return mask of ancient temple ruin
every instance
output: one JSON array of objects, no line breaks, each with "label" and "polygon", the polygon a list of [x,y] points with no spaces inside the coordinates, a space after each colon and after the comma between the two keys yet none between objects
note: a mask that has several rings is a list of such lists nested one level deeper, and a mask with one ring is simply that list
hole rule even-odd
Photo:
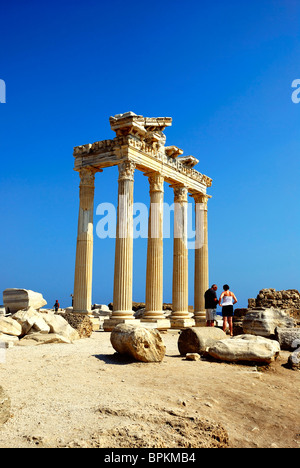
[{"label": "ancient temple ruin", "polygon": [[[146,297],[146,308],[143,321],[150,322],[159,328],[181,328],[205,323],[204,293],[208,287],[209,280],[208,273],[207,206],[208,197],[207,190],[213,181],[193,168],[199,162],[194,156],[183,156],[183,151],[175,146],[166,146],[165,128],[172,125],[172,119],[167,117],[149,118],[127,112],[110,118],[110,126],[117,136],[113,139],[95,142],[74,148],[75,170],[80,174],[80,199],[74,289],[74,312],[87,313],[91,310],[92,296],[93,225],[94,191],[95,173],[104,171],[107,167],[118,166],[119,173],[118,186],[118,201],[114,283],[113,310],[111,320],[107,321],[106,328],[111,329],[117,324],[134,320],[132,308],[133,240],[132,234],[133,220],[133,194],[135,169],[142,171],[149,181],[150,195],[149,228],[147,254]],[[170,324],[166,323],[163,313],[163,205],[165,181],[174,191],[175,215],[174,232],[173,275],[173,311]],[[188,312],[188,252],[186,235],[188,194],[195,200],[195,213],[196,238],[201,239],[195,250],[194,307],[194,316]]]}]

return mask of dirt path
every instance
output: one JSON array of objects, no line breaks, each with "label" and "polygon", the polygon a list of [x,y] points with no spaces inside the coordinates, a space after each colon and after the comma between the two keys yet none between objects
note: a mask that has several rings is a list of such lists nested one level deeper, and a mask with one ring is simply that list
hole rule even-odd
[{"label": "dirt path", "polygon": [[0,431],[0,447],[194,447],[293,447],[298,448],[300,443],[300,406],[299,401],[300,373],[284,368],[289,353],[283,352],[277,362],[267,371],[258,371],[256,367],[212,362],[205,360],[190,362],[179,356],[177,346],[178,332],[169,332],[162,335],[168,351],[163,362],[150,364],[132,362],[115,353],[110,344],[110,333],[94,332],[91,338],[80,340],[71,345],[55,344],[32,347],[14,347],[6,351],[6,362],[0,365],[0,384],[11,398],[12,408],[12,417]]}]

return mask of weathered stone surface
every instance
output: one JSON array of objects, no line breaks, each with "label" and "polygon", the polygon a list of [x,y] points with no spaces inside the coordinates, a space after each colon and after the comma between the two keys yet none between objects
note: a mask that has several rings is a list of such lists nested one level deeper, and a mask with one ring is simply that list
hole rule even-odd
[{"label": "weathered stone surface", "polygon": [[47,303],[41,294],[30,290],[20,289],[15,289],[6,289],[3,293],[3,299],[5,308],[12,314],[13,314],[20,310],[26,309],[29,307],[39,310],[42,306],[43,308]]},{"label": "weathered stone surface", "polygon": [[289,367],[294,370],[299,370],[300,368],[300,340],[296,339],[298,340],[294,340],[293,345],[293,346],[297,348],[289,357],[288,362]]},{"label": "weathered stone surface", "polygon": [[148,329],[141,327],[125,324],[120,324],[114,328],[111,334],[111,342],[114,349],[119,353],[128,355],[139,361],[146,362],[161,362],[165,355],[166,348],[159,332],[155,329]]},{"label": "weathered stone surface", "polygon": [[73,328],[69,325],[69,324],[62,316],[51,313],[46,313],[48,314],[43,314],[43,318],[50,328],[50,333],[53,333],[59,335],[72,342],[80,338],[79,333]]},{"label": "weathered stone surface", "polygon": [[50,328],[44,320],[42,315],[36,310],[31,307],[27,308],[27,309],[16,312],[12,317],[15,320],[22,326],[22,335],[28,334],[31,329],[34,329],[34,332],[48,333],[50,332]]},{"label": "weathered stone surface", "polygon": [[7,348],[11,347],[15,344],[19,342],[19,337],[5,334],[1,333],[0,334],[0,343],[4,343],[5,347]]},{"label": "weathered stone surface", "polygon": [[37,332],[32,334],[27,335],[20,340],[18,344],[20,346],[28,346],[46,344],[52,344],[59,343],[70,344],[71,342],[72,341],[65,337],[55,333],[51,333],[47,334]]},{"label": "weathered stone surface", "polygon": [[182,331],[179,337],[178,342],[178,348],[181,355],[184,356],[188,353],[197,353],[203,355],[206,351],[208,347],[212,345],[218,340],[227,339],[227,335],[221,329],[213,327],[202,328],[198,327],[194,327],[192,328],[188,328]]},{"label": "weathered stone surface", "polygon": [[266,309],[262,308],[258,308],[249,311],[244,317],[243,326],[243,330],[245,334],[249,334],[267,337],[274,336],[276,327],[290,328],[294,328],[294,322],[293,318],[289,317],[285,312],[279,309],[272,309],[274,308]]},{"label": "weathered stone surface", "polygon": [[10,399],[2,387],[0,385],[0,427],[8,421],[11,415],[11,403]]},{"label": "weathered stone surface", "polygon": [[292,350],[293,348],[293,343],[298,339],[300,344],[300,328],[281,328],[277,327],[275,331],[275,336],[279,343],[282,350]]},{"label": "weathered stone surface", "polygon": [[17,321],[10,317],[8,317],[0,316],[0,333],[3,333],[8,335],[19,336],[22,334],[22,327]]},{"label": "weathered stone surface", "polygon": [[77,313],[71,312],[67,312],[63,314],[63,317],[73,329],[77,331],[80,338],[89,337],[91,336],[94,328],[93,323],[90,317],[84,314]]},{"label": "weathered stone surface", "polygon": [[257,295],[256,299],[248,299],[248,307],[251,308],[261,307],[268,308],[272,307],[275,308],[286,309],[295,308],[300,309],[300,291],[293,289],[287,290],[277,291],[273,288],[269,288],[260,290],[258,295]]},{"label": "weathered stone surface", "polygon": [[280,352],[280,346],[278,342],[260,336],[246,335],[242,335],[231,339],[218,341],[208,349],[209,355],[216,359],[230,362],[249,361],[266,363],[270,363],[277,358]]}]

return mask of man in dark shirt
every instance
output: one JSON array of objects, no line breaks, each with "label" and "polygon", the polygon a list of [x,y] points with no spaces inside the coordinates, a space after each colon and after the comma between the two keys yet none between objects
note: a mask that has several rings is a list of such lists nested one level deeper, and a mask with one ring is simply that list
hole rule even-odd
[{"label": "man in dark shirt", "polygon": [[211,288],[206,291],[204,295],[205,299],[206,319],[208,328],[209,327],[214,327],[215,320],[216,316],[216,310],[218,302],[217,294],[216,293],[217,289],[217,285],[213,284]]}]

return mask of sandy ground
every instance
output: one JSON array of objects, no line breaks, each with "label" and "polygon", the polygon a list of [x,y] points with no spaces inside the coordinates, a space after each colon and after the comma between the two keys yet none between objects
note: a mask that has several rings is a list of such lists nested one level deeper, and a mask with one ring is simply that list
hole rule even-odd
[{"label": "sandy ground", "polygon": [[283,448],[298,448],[300,443],[300,406],[299,402],[300,372],[288,370],[285,366],[289,353],[282,352],[280,358],[266,370],[254,366],[236,365],[203,360],[192,362],[180,357],[177,349],[178,333],[170,331],[162,335],[167,349],[163,363],[137,363],[116,354],[110,343],[110,333],[94,332],[91,338],[82,339],[71,345],[53,344],[30,347],[15,347],[7,350],[5,363],[0,364],[0,384],[11,398],[12,418],[0,429],[0,448],[29,447],[106,447],[110,448],[125,447],[168,447],[203,447],[262,448],[266,447]]}]

